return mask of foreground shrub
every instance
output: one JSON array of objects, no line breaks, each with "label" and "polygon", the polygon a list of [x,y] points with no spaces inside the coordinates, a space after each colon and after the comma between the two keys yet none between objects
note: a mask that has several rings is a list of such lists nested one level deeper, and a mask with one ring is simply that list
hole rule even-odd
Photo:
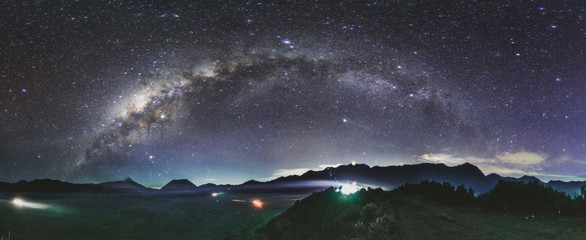
[{"label": "foreground shrub", "polygon": [[406,184],[402,186],[395,190],[395,192],[412,195],[420,195],[434,201],[450,205],[469,205],[474,204],[476,199],[474,195],[475,191],[471,188],[466,188],[465,186],[461,185],[455,188],[449,183],[445,182],[441,183],[434,181],[423,181],[418,184]]},{"label": "foreground shrub", "polygon": [[501,180],[495,187],[485,194],[479,196],[484,205],[493,210],[518,212],[528,214],[547,214],[551,215],[558,214],[563,214],[568,215],[577,210],[578,205],[567,195],[542,185],[537,182],[528,182],[530,183],[505,181]]}]

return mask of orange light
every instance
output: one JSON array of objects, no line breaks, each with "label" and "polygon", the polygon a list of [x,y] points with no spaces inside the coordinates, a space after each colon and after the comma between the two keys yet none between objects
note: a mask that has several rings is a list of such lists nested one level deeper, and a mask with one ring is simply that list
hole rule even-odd
[{"label": "orange light", "polygon": [[257,208],[262,208],[263,204],[264,203],[259,200],[256,200],[256,199],[252,201],[253,206],[255,206]]}]

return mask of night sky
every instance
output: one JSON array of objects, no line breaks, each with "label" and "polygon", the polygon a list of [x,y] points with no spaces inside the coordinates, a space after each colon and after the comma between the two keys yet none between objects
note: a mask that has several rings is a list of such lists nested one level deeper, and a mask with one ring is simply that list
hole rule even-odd
[{"label": "night sky", "polygon": [[378,1],[327,2],[295,1],[278,3],[253,1],[175,1],[171,3],[149,3],[145,1],[2,1],[0,7],[0,181],[14,182],[23,179],[49,178],[78,182],[100,182],[128,177],[147,185],[162,185],[172,179],[186,178],[196,183],[240,183],[252,178],[262,180],[355,161],[373,166],[442,162],[451,166],[467,162],[477,165],[487,174],[493,172],[508,176],[535,175],[542,179],[583,180],[586,172],[586,56],[585,6],[583,1]]}]

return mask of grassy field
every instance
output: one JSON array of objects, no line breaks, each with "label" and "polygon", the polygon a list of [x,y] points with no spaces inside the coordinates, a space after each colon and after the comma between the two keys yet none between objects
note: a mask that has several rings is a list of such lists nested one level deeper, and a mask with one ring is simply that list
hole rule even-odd
[{"label": "grassy field", "polygon": [[[215,197],[209,196],[179,195],[166,196],[158,195],[135,196],[107,195],[57,195],[29,194],[25,195],[3,194],[0,197],[0,231],[0,236],[10,231],[12,240],[29,239],[200,239],[253,238],[256,229],[292,205],[301,196],[235,195],[226,194]],[[23,206],[16,206],[13,202],[13,198],[19,198],[29,203],[35,203],[38,208]],[[259,199],[265,203],[262,208],[253,207],[252,199]]]},{"label": "grassy field", "polygon": [[526,214],[508,209],[492,210],[477,201],[459,204],[449,201],[440,204],[437,198],[430,198],[431,195],[414,195],[399,191],[385,192],[381,190],[362,191],[349,195],[345,195],[332,189],[314,194],[300,201],[281,215],[276,217],[259,230],[266,239],[346,239],[350,240],[367,239],[555,239],[586,239],[586,217],[566,215],[555,213],[542,213]]},{"label": "grassy field", "polygon": [[429,201],[416,196],[398,196],[394,200],[395,217],[400,226],[397,233],[398,239],[526,239],[586,239],[586,219],[574,217],[529,215],[519,214],[508,214],[482,210],[466,207],[451,207]]}]

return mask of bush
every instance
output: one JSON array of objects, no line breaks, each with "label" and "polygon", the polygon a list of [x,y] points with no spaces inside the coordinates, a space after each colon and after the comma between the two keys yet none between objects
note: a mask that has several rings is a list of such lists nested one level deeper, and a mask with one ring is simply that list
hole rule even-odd
[{"label": "bush", "polygon": [[355,232],[358,237],[354,239],[391,239],[392,234],[397,231],[397,223],[394,218],[394,214],[390,208],[388,202],[377,202],[379,203],[370,202],[362,207],[360,211],[360,219],[354,225]]},{"label": "bush", "polygon": [[500,180],[495,187],[485,194],[481,195],[480,198],[485,206],[493,210],[513,211],[528,214],[563,214],[570,214],[572,206],[575,205],[571,198],[563,193],[554,190],[550,187],[546,187],[536,182],[527,183],[506,181]]},{"label": "bush", "polygon": [[474,204],[476,199],[474,195],[475,191],[471,188],[467,189],[464,185],[460,185],[455,189],[450,183],[444,182],[443,184],[435,181],[430,181],[425,180],[418,184],[406,184],[402,186],[395,190],[396,192],[413,195],[420,195],[434,201],[450,205],[469,205]]}]

